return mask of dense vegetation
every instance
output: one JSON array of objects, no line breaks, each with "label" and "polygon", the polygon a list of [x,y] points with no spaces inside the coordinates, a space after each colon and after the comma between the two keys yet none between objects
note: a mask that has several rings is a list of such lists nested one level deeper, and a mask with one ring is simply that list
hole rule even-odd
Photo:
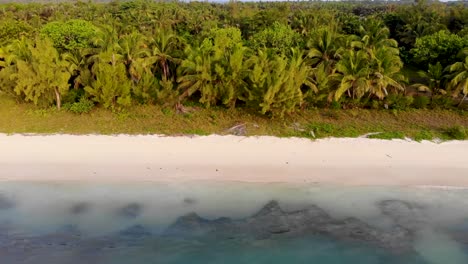
[{"label": "dense vegetation", "polygon": [[271,116],[283,117],[291,113],[316,108],[350,109],[357,108],[404,110],[410,108],[436,108],[449,109],[461,106],[468,92],[468,9],[462,4],[428,3],[423,1],[413,4],[374,4],[301,2],[244,3],[233,1],[223,4],[191,2],[156,2],[147,0],[103,3],[81,2],[50,4],[0,4],[0,93],[10,96],[18,102],[31,102],[41,107],[55,106],[77,113],[89,112],[95,106],[116,111],[144,105],[157,105],[185,113],[187,104],[199,103],[207,107],[241,108]]}]

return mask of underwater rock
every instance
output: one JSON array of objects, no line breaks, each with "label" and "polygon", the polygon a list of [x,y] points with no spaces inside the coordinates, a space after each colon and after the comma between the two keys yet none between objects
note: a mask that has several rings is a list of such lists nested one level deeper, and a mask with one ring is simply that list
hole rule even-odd
[{"label": "underwater rock", "polygon": [[423,211],[423,206],[416,204],[404,201],[398,200],[384,200],[380,202],[379,201],[378,206],[382,213],[383,214],[388,217],[396,224],[401,227],[405,228],[414,232],[421,229],[427,225]]},{"label": "underwater rock", "polygon": [[453,227],[446,229],[446,232],[451,236],[453,240],[457,241],[457,242],[465,245],[468,246],[468,219],[465,219]]},{"label": "underwater rock", "polygon": [[71,214],[76,215],[83,214],[89,211],[91,207],[91,204],[86,202],[80,202],[71,206],[70,211]]},{"label": "underwater rock", "polygon": [[151,232],[141,225],[134,225],[130,227],[119,232],[119,236],[122,236],[126,238],[137,239],[138,239],[151,236],[152,234]]},{"label": "underwater rock", "polygon": [[197,200],[193,198],[187,197],[183,199],[183,203],[187,205],[192,205],[197,203]]},{"label": "underwater rock", "polygon": [[137,203],[131,203],[126,206],[122,208],[119,209],[117,213],[120,216],[128,218],[135,218],[141,214],[143,210],[143,206]]},{"label": "underwater rock", "polygon": [[13,208],[15,205],[14,201],[2,194],[0,194],[0,210],[5,210]]},{"label": "underwater rock", "polygon": [[259,238],[268,238],[272,234],[280,234],[290,232],[291,228],[288,222],[287,215],[280,207],[276,201],[272,201],[267,204],[258,212],[250,218],[246,219],[245,223],[241,223],[248,229]]},{"label": "underwater rock", "polygon": [[193,237],[201,238],[218,237],[222,236],[231,238],[240,237],[251,237],[254,239],[262,239],[275,238],[279,236],[296,237],[300,237],[306,235],[323,235],[332,237],[336,239],[358,241],[371,244],[397,252],[403,252],[412,251],[412,243],[414,239],[413,234],[403,227],[398,226],[391,230],[386,231],[373,227],[362,221],[356,218],[334,219],[318,206],[313,205],[299,211],[285,212],[276,201],[272,201],[267,204],[258,212],[252,216],[244,219],[236,220],[232,220],[228,218],[220,218],[213,220],[206,219],[199,216],[195,213],[188,214],[179,218],[171,225],[166,230],[165,235],[174,235],[188,238]]},{"label": "underwater rock", "polygon": [[225,232],[231,229],[229,227],[236,225],[231,219],[227,218],[220,218],[213,220],[209,220],[201,217],[195,213],[191,213],[184,216],[178,218],[172,225],[168,227],[164,233],[164,235],[175,236],[199,236],[211,233],[218,231]]}]

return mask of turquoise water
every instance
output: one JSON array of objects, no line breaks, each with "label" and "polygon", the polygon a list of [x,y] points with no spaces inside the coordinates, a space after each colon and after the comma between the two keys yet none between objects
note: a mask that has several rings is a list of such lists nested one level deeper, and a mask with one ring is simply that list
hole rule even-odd
[{"label": "turquoise water", "polygon": [[51,182],[47,183],[3,182],[0,186],[0,263],[14,264],[19,263],[137,263],[228,263],[314,263],[333,264],[337,263],[388,264],[393,263],[468,264],[468,190],[460,189],[407,188],[387,187],[349,187],[337,186],[219,182],[153,183],[105,183]]}]

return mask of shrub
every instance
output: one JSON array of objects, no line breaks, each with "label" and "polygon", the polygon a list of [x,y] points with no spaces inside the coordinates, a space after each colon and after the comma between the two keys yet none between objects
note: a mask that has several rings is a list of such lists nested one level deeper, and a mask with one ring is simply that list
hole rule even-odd
[{"label": "shrub", "polygon": [[386,132],[370,135],[369,134],[368,138],[381,139],[391,140],[392,139],[404,139],[405,137],[405,136],[402,132],[388,131],[390,132]]},{"label": "shrub", "polygon": [[307,124],[307,129],[311,131],[315,134],[316,137],[323,137],[332,133],[336,130],[336,128],[333,124],[325,123],[312,123],[308,125]]},{"label": "shrub", "polygon": [[55,21],[47,24],[41,29],[41,34],[46,36],[51,39],[55,47],[61,51],[68,51],[75,50],[81,48],[86,48],[90,46],[92,38],[96,35],[97,29],[92,23],[84,20],[77,19],[73,19],[66,22]]},{"label": "shrub", "polygon": [[335,110],[337,109],[341,109],[342,107],[341,102],[334,100],[333,100],[330,105],[331,110],[332,109],[336,109]]},{"label": "shrub", "polygon": [[430,102],[430,99],[428,97],[424,96],[415,96],[412,105],[414,108],[421,109],[427,108]]},{"label": "shrub", "polygon": [[0,46],[5,46],[13,42],[14,40],[19,39],[23,36],[27,38],[29,38],[32,34],[33,36],[34,28],[32,27],[28,24],[22,21],[9,19],[5,19],[5,20],[0,22]]},{"label": "shrub", "polygon": [[448,128],[444,131],[444,135],[445,135],[450,139],[463,140],[467,138],[467,132],[465,128],[461,126],[454,126],[449,128]]},{"label": "shrub", "polygon": [[262,31],[256,34],[251,38],[250,42],[253,49],[257,50],[263,47],[270,48],[277,53],[282,54],[286,54],[290,55],[291,47],[299,46],[298,45],[301,39],[300,35],[292,29],[287,25],[276,22],[274,24]]},{"label": "shrub", "polygon": [[424,140],[432,140],[434,137],[431,131],[425,130],[421,130],[414,136],[414,140],[419,141],[417,142]]},{"label": "shrub", "polygon": [[463,38],[455,34],[453,34],[447,31],[439,31],[439,32],[421,37],[416,39],[415,47],[410,51],[414,55],[414,59],[416,63],[420,63],[426,65],[430,63],[433,64],[440,62],[444,66],[450,65],[457,61],[457,56],[462,49],[468,46],[468,38]]},{"label": "shrub", "polygon": [[390,109],[399,110],[406,110],[410,107],[414,100],[413,97],[399,94],[391,94],[387,96],[386,101],[387,104]]},{"label": "shrub", "polygon": [[64,105],[64,108],[76,114],[79,114],[88,113],[93,109],[94,105],[94,103],[90,100],[84,97],[82,97],[78,102],[70,103],[69,103],[66,105]]},{"label": "shrub", "polygon": [[455,104],[452,98],[448,96],[444,96],[440,95],[438,96],[434,96],[432,99],[431,104],[431,108],[448,109],[452,109],[455,105]]}]

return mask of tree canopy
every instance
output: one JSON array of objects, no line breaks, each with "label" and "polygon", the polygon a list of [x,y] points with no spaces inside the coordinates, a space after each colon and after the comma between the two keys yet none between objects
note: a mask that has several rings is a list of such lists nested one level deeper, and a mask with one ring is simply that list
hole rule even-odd
[{"label": "tree canopy", "polygon": [[146,0],[95,2],[73,2],[34,4],[2,4],[0,20],[0,91],[23,101],[46,107],[85,102],[106,108],[119,109],[138,104],[182,105],[186,103],[198,103],[206,107],[246,107],[262,114],[281,116],[312,107],[340,107],[387,108],[391,99],[405,97],[415,85],[429,89],[418,89],[450,98],[466,97],[466,56],[462,51],[468,47],[468,10],[463,4],[418,2],[414,3],[391,3],[253,2],[206,3],[198,2],[165,2]]}]

